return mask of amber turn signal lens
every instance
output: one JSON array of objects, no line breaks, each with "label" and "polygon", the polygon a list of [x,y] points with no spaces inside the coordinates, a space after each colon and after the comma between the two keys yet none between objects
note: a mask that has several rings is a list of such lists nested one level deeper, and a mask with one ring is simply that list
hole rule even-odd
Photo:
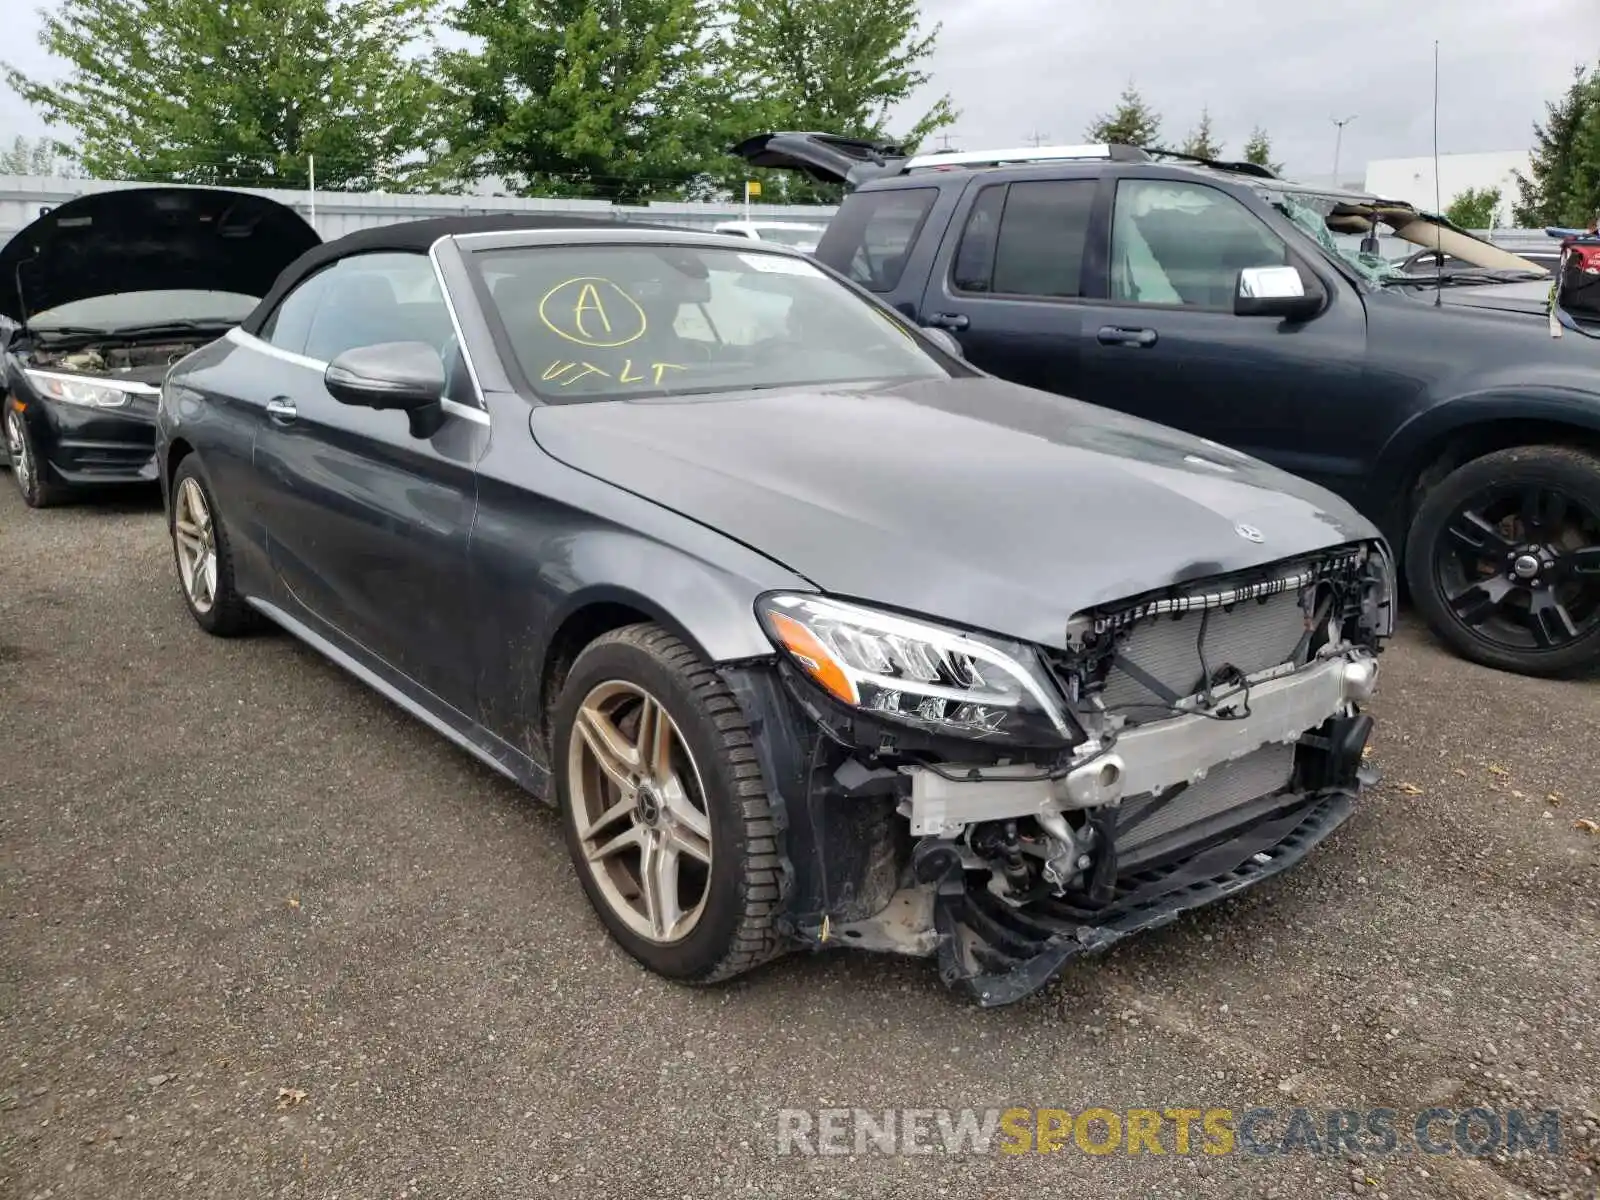
[{"label": "amber turn signal lens", "polygon": [[774,633],[785,648],[817,683],[839,700],[852,705],[858,703],[858,693],[847,673],[813,633],[797,620],[777,612],[769,612],[768,616]]}]

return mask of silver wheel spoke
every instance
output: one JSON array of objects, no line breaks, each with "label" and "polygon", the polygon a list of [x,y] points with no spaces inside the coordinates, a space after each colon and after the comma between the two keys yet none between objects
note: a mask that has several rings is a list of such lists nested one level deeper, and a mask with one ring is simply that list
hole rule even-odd
[{"label": "silver wheel spoke", "polygon": [[670,787],[662,790],[668,810],[678,828],[693,835],[708,846],[711,838],[711,827],[708,815],[700,810],[684,792],[680,783],[674,778]]},{"label": "silver wheel spoke", "polygon": [[587,853],[587,857],[590,862],[599,862],[631,848],[639,848],[643,851],[645,847],[645,840],[642,835],[642,831],[638,826],[630,825],[629,828],[603,844]]},{"label": "silver wheel spoke", "polygon": [[637,752],[607,715],[597,707],[586,704],[579,708],[577,723],[578,732],[591,751],[595,761],[605,775],[620,788],[631,788],[633,775],[637,768]]},{"label": "silver wheel spoke", "polygon": [[636,753],[643,772],[663,784],[672,777],[671,752],[673,736],[672,724],[661,705],[652,698],[645,697],[639,715]]},{"label": "silver wheel spoke", "polygon": [[593,820],[588,826],[580,831],[580,839],[586,842],[593,840],[600,831],[632,813],[636,801],[632,789],[627,789],[619,800]]},{"label": "silver wheel spoke", "polygon": [[683,916],[679,902],[678,889],[679,851],[669,841],[658,836],[646,839],[641,861],[640,877],[647,918],[657,940],[665,940],[673,936]]},{"label": "silver wheel spoke", "polygon": [[681,827],[673,830],[672,837],[674,846],[684,854],[704,864],[709,864],[711,860],[711,849],[709,837]]}]

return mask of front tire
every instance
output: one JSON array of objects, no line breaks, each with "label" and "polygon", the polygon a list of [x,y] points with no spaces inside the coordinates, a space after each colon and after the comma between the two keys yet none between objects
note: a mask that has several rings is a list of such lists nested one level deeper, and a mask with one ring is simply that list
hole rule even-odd
[{"label": "front tire", "polygon": [[1528,675],[1562,675],[1600,662],[1600,457],[1564,446],[1528,446],[1503,450],[1466,463],[1433,488],[1417,512],[1407,538],[1406,573],[1413,600],[1433,630],[1464,657],[1487,666]]},{"label": "front tire", "polygon": [[65,489],[47,477],[48,468],[38,454],[23,414],[13,406],[8,406],[5,413],[4,431],[6,448],[14,479],[25,503],[31,508],[40,509],[59,503],[66,495]]},{"label": "front tire", "polygon": [[565,681],[554,711],[552,742],[556,782],[567,845],[586,894],[613,938],[639,962],[673,980],[705,985],[743,973],[774,957],[782,947],[774,923],[780,892],[780,869],[770,803],[743,713],[721,680],[692,650],[659,626],[641,623],[605,634],[581,652]]},{"label": "front tire", "polygon": [[231,543],[198,460],[192,453],[181,461],[173,477],[169,527],[181,591],[192,617],[204,631],[218,637],[235,637],[259,627],[260,618],[237,589]]}]

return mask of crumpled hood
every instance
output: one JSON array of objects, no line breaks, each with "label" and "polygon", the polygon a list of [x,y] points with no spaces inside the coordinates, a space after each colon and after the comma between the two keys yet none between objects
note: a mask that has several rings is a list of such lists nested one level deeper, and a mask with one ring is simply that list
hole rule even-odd
[{"label": "crumpled hood", "polygon": [[14,235],[0,250],[0,314],[19,321],[70,302],[109,295],[158,290],[222,291],[255,297],[265,296],[282,269],[321,240],[311,226],[291,208],[267,197],[221,189],[167,186],[114,189],[84,194],[54,208]]},{"label": "crumpled hood", "polygon": [[749,545],[835,595],[874,602],[1057,647],[1069,617],[1079,610],[1172,583],[1237,570],[1378,534],[1373,526],[1330,492],[1220,446],[1147,422],[986,377],[877,386],[798,389],[540,406],[529,418],[536,441],[558,460],[663,505]]}]

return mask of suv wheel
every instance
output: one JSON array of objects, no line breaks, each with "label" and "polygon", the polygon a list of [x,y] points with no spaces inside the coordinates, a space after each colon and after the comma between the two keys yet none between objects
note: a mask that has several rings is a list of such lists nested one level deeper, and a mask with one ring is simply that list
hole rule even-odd
[{"label": "suv wheel", "polygon": [[1600,660],[1600,458],[1559,445],[1505,449],[1465,464],[1436,485],[1419,509],[1409,532],[1406,557],[1407,582],[1418,607],[1436,633],[1467,658],[1489,666],[1531,675],[1563,674]]},{"label": "suv wheel", "polygon": [[659,627],[643,623],[603,635],[581,653],[563,684],[553,721],[554,766],[568,849],[589,899],[613,938],[635,958],[658,973],[682,981],[706,984],[740,974],[776,955],[780,942],[772,923],[779,896],[779,862],[767,792],[742,712],[717,675],[687,646]]}]

